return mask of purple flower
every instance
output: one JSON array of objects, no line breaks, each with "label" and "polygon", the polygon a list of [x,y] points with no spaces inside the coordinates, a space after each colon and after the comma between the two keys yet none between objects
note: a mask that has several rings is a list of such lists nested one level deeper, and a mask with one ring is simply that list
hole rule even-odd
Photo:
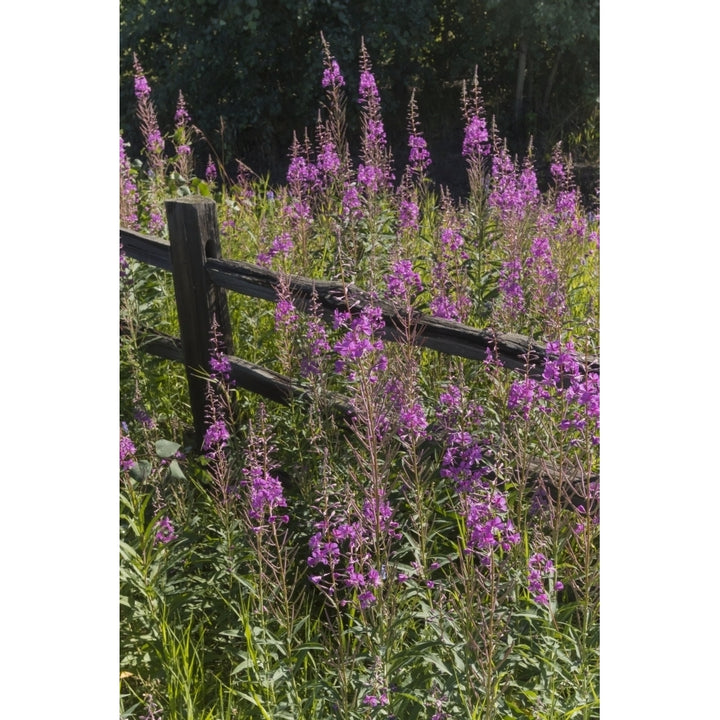
[{"label": "purple flower", "polygon": [[294,243],[290,234],[286,232],[275,237],[268,252],[264,253],[260,253],[257,257],[258,264],[269,267],[273,259],[279,255],[288,257],[294,247]]},{"label": "purple flower", "polygon": [[524,208],[524,199],[519,190],[518,185],[515,165],[512,160],[505,144],[496,150],[492,160],[492,185],[490,194],[488,198],[488,206],[497,208],[500,212],[502,219],[506,220],[514,214],[522,216]]},{"label": "purple flower", "polygon": [[134,414],[134,418],[144,426],[151,429],[157,427],[157,425],[155,421],[149,413],[140,407],[135,410]]},{"label": "purple flower", "polygon": [[136,452],[136,449],[129,436],[124,435],[120,435],[120,470],[128,470],[132,468],[135,463],[134,457]]},{"label": "purple flower", "polygon": [[519,542],[520,536],[515,531],[511,521],[507,516],[507,502],[504,494],[497,490],[488,489],[481,491],[480,496],[468,496],[468,506],[466,514],[466,522],[468,530],[468,548],[478,551],[482,557],[489,557],[490,553],[498,546],[507,551],[510,546]]},{"label": "purple flower", "polygon": [[157,530],[155,537],[155,543],[159,543],[166,544],[178,538],[173,525],[168,516],[164,516],[156,525]]},{"label": "purple flower", "polygon": [[338,543],[333,541],[323,541],[321,532],[318,532],[310,538],[309,543],[311,553],[307,560],[308,565],[313,567],[319,564],[327,565],[332,568],[340,561],[340,551]]},{"label": "purple flower", "polygon": [[135,57],[135,68],[134,89],[136,98],[139,100],[148,98],[151,92],[151,89],[143,72],[142,68]]},{"label": "purple flower", "polygon": [[371,102],[379,102],[380,99],[374,75],[369,70],[365,70],[361,74],[359,86],[359,91],[361,102],[367,104]]},{"label": "purple flower", "polygon": [[266,423],[265,407],[261,404],[259,411],[259,420],[260,430],[256,431],[251,425],[246,458],[246,465],[243,471],[244,478],[241,484],[248,489],[248,515],[251,520],[258,524],[252,528],[256,532],[260,532],[263,522],[275,523],[280,522],[288,522],[288,515],[277,515],[277,509],[286,507],[287,503],[284,497],[282,485],[274,471],[276,467],[272,461],[272,455],[275,449],[270,443],[269,430]]},{"label": "purple flower", "polygon": [[133,177],[130,162],[125,151],[126,144],[120,135],[120,223],[134,230],[138,228],[138,216],[137,209],[139,197],[136,183]]},{"label": "purple flower", "polygon": [[212,375],[216,377],[221,378],[226,381],[229,381],[232,368],[231,364],[227,356],[220,354],[222,355],[215,355],[211,356],[209,363]]},{"label": "purple flower", "polygon": [[343,213],[346,217],[354,217],[356,218],[360,216],[361,201],[359,193],[356,186],[352,184],[346,184],[342,201]]},{"label": "purple flower", "polygon": [[[528,589],[534,601],[540,605],[549,606],[549,600],[544,583],[545,579],[551,576],[554,570],[554,566],[553,562],[541,553],[536,553],[529,558],[528,566],[529,570],[528,575]],[[563,584],[558,581],[552,585],[556,591],[563,589]]]},{"label": "purple flower", "polygon": [[216,420],[206,430],[203,442],[203,450],[208,451],[212,451],[225,447],[230,436],[227,426],[222,420]]},{"label": "purple flower", "polygon": [[411,406],[400,411],[399,419],[400,423],[399,434],[402,439],[406,440],[410,438],[416,441],[427,436],[426,430],[428,423],[424,409],[419,403],[415,403]]},{"label": "purple flower", "polygon": [[205,172],[205,177],[208,182],[213,183],[217,178],[217,169],[213,160],[211,157],[209,157]]},{"label": "purple flower", "polygon": [[337,174],[341,167],[341,162],[334,143],[329,141],[323,144],[322,149],[317,158],[317,169],[327,177],[333,177]]},{"label": "purple flower", "polygon": [[537,382],[531,378],[525,378],[525,379],[513,382],[508,394],[507,405],[508,409],[527,420],[534,401],[537,394]]},{"label": "purple flower", "polygon": [[462,150],[462,155],[467,158],[485,156],[489,155],[490,149],[489,136],[485,119],[476,115],[469,120],[466,126],[465,131]]},{"label": "purple flower", "polygon": [[335,87],[340,87],[345,85],[345,81],[342,75],[338,64],[335,59],[331,59],[328,67],[326,67],[323,73],[322,84],[322,88]]},{"label": "purple flower", "polygon": [[502,262],[498,284],[499,289],[501,293],[502,305],[507,309],[515,316],[519,315],[525,311],[525,296],[521,282],[523,275],[523,265],[520,259],[515,258]]},{"label": "purple flower", "polygon": [[190,116],[187,110],[185,100],[181,91],[180,90],[174,119],[176,126],[183,127],[189,124],[191,120]]},{"label": "purple flower", "polygon": [[397,298],[412,302],[412,299],[423,290],[422,282],[419,274],[412,270],[412,260],[401,260],[394,263],[390,274],[385,275],[386,289],[386,293],[387,297],[392,299]]},{"label": "purple flower", "polygon": [[387,177],[385,172],[382,167],[377,167],[360,163],[357,169],[357,174],[358,182],[362,185],[371,193],[376,192],[387,185]]},{"label": "purple flower", "polygon": [[419,209],[416,203],[413,200],[401,199],[398,215],[398,225],[401,230],[412,231],[417,231],[419,228]]},{"label": "purple flower", "polygon": [[412,170],[420,175],[430,166],[431,162],[430,154],[427,148],[427,144],[424,138],[418,134],[411,134],[408,140],[408,144],[410,149],[409,156],[409,162]]},{"label": "purple flower", "polygon": [[245,475],[249,477],[250,503],[249,516],[254,520],[261,520],[267,516],[268,521],[273,522],[279,519],[284,520],[285,516],[275,517],[275,510],[280,507],[286,507],[287,503],[284,497],[282,485],[277,477],[259,466],[252,466],[245,469]]},{"label": "purple flower", "polygon": [[287,176],[288,183],[295,185],[300,188],[312,189],[318,182],[319,175],[318,169],[314,164],[304,157],[300,155],[292,158],[288,169]]},{"label": "purple flower", "polygon": [[293,303],[291,299],[285,298],[280,298],[276,304],[274,316],[276,325],[287,328],[292,328],[297,324],[298,316]]},{"label": "purple flower", "polygon": [[536,174],[529,156],[523,164],[523,168],[517,183],[517,187],[520,203],[525,206],[532,206],[536,204],[540,196],[538,187]]},{"label": "purple flower", "polygon": [[301,372],[304,377],[312,375],[318,375],[320,371],[319,359],[324,353],[329,352],[331,348],[327,340],[327,335],[324,324],[316,317],[311,317],[308,322],[305,337],[307,341],[307,346],[306,354],[301,360]]},{"label": "purple flower", "polygon": [[[334,345],[333,349],[343,358],[336,363],[336,371],[342,372],[348,364],[354,365],[361,359],[370,353],[382,351],[384,347],[383,341],[375,338],[376,334],[383,329],[385,325],[380,307],[366,306],[359,314],[351,319],[349,329],[345,336]],[[387,361],[384,355],[377,356],[377,360],[370,374],[369,380],[373,381],[374,371],[381,371],[385,369]],[[347,324],[347,314],[336,313],[336,328],[342,324]],[[351,369],[350,378],[354,380],[355,374]]]}]

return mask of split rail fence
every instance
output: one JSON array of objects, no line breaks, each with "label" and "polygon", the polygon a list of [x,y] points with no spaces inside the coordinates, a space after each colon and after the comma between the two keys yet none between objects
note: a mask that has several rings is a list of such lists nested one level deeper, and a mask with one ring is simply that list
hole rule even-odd
[{"label": "split rail fence", "polygon": [[[149,328],[141,328],[142,349],[150,354],[185,364],[196,442],[201,443],[205,428],[206,379],[209,373],[211,325],[215,316],[231,367],[231,376],[237,386],[280,403],[289,404],[306,396],[303,387],[292,379],[233,355],[234,345],[226,294],[227,290],[274,302],[278,301],[278,274],[257,265],[222,258],[215,202],[209,198],[193,196],[165,202],[169,241],[120,227],[120,241],[127,256],[172,273],[181,337],[173,337]],[[415,343],[446,354],[484,361],[489,347],[503,365],[509,369],[541,375],[547,352],[543,345],[523,335],[495,332],[425,315],[413,317],[417,330]],[[332,319],[335,309],[359,313],[372,299],[365,290],[338,282],[291,276],[290,292],[297,309],[308,312],[314,297],[324,318]],[[390,341],[402,341],[402,312],[391,304],[372,300],[374,305],[380,305],[385,323],[384,338]],[[588,371],[599,373],[599,359],[591,357],[581,359]],[[342,397],[336,397],[332,403],[342,413],[350,409]]]}]

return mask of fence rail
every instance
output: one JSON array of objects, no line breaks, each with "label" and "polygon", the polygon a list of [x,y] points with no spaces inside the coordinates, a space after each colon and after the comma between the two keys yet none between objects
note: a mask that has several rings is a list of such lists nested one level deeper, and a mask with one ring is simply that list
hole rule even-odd
[{"label": "fence rail", "polygon": [[[212,320],[215,315],[231,362],[232,376],[239,386],[284,404],[305,396],[305,390],[291,379],[233,355],[233,341],[225,290],[274,302],[278,301],[278,274],[255,264],[221,258],[215,202],[210,199],[194,196],[165,202],[168,219],[169,241],[120,227],[120,241],[126,256],[173,273],[181,336],[174,338],[149,329],[142,329],[144,349],[151,354],[185,363],[196,435],[202,439],[205,420],[205,379],[209,371],[209,339]],[[539,376],[548,357],[544,346],[523,335],[478,329],[452,321],[418,314],[412,318],[416,329],[414,343],[441,353],[483,361],[489,348],[505,367]],[[391,341],[402,341],[403,312],[392,304],[374,299],[362,288],[331,281],[291,276],[289,282],[290,293],[298,309],[307,312],[314,301],[324,317],[330,320],[337,309],[358,313],[369,303],[381,307],[385,324],[384,337]],[[599,359],[583,356],[580,360],[587,371],[599,373]],[[349,408],[342,398],[334,397],[330,403],[341,411]]]}]

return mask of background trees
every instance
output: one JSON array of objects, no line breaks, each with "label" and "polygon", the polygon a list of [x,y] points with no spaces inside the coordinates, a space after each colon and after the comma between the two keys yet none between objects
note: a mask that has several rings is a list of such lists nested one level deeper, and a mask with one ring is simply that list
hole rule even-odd
[{"label": "background trees", "polygon": [[598,147],[599,43],[599,0],[414,0],[409,4],[389,0],[153,0],[121,0],[120,11],[121,128],[135,147],[139,147],[133,114],[132,53],[136,53],[150,81],[162,126],[170,127],[179,89],[184,93],[193,119],[229,166],[237,156],[256,171],[283,179],[293,131],[314,126],[321,99],[322,31],[349,84],[348,122],[351,130],[358,121],[356,99],[360,40],[364,36],[381,92],[389,141],[399,156],[403,156],[407,107],[412,88],[416,88],[420,117],[431,153],[444,162],[434,164],[436,179],[454,186],[462,176],[460,90],[463,79],[471,78],[476,65],[488,115],[494,116],[513,153],[524,154],[530,134],[538,157],[548,156],[553,144],[562,139],[581,168],[597,166]]}]

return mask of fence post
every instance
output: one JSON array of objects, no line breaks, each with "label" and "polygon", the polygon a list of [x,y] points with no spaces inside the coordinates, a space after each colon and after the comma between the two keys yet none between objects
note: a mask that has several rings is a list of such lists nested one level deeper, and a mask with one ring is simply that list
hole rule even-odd
[{"label": "fence post", "polygon": [[175,295],[195,433],[195,446],[201,448],[206,428],[205,409],[207,382],[201,374],[210,372],[210,333],[213,316],[216,317],[225,352],[233,354],[232,334],[225,290],[216,286],[210,281],[205,268],[206,258],[221,258],[221,252],[215,202],[211,199],[198,196],[191,196],[165,202],[166,207]]}]

